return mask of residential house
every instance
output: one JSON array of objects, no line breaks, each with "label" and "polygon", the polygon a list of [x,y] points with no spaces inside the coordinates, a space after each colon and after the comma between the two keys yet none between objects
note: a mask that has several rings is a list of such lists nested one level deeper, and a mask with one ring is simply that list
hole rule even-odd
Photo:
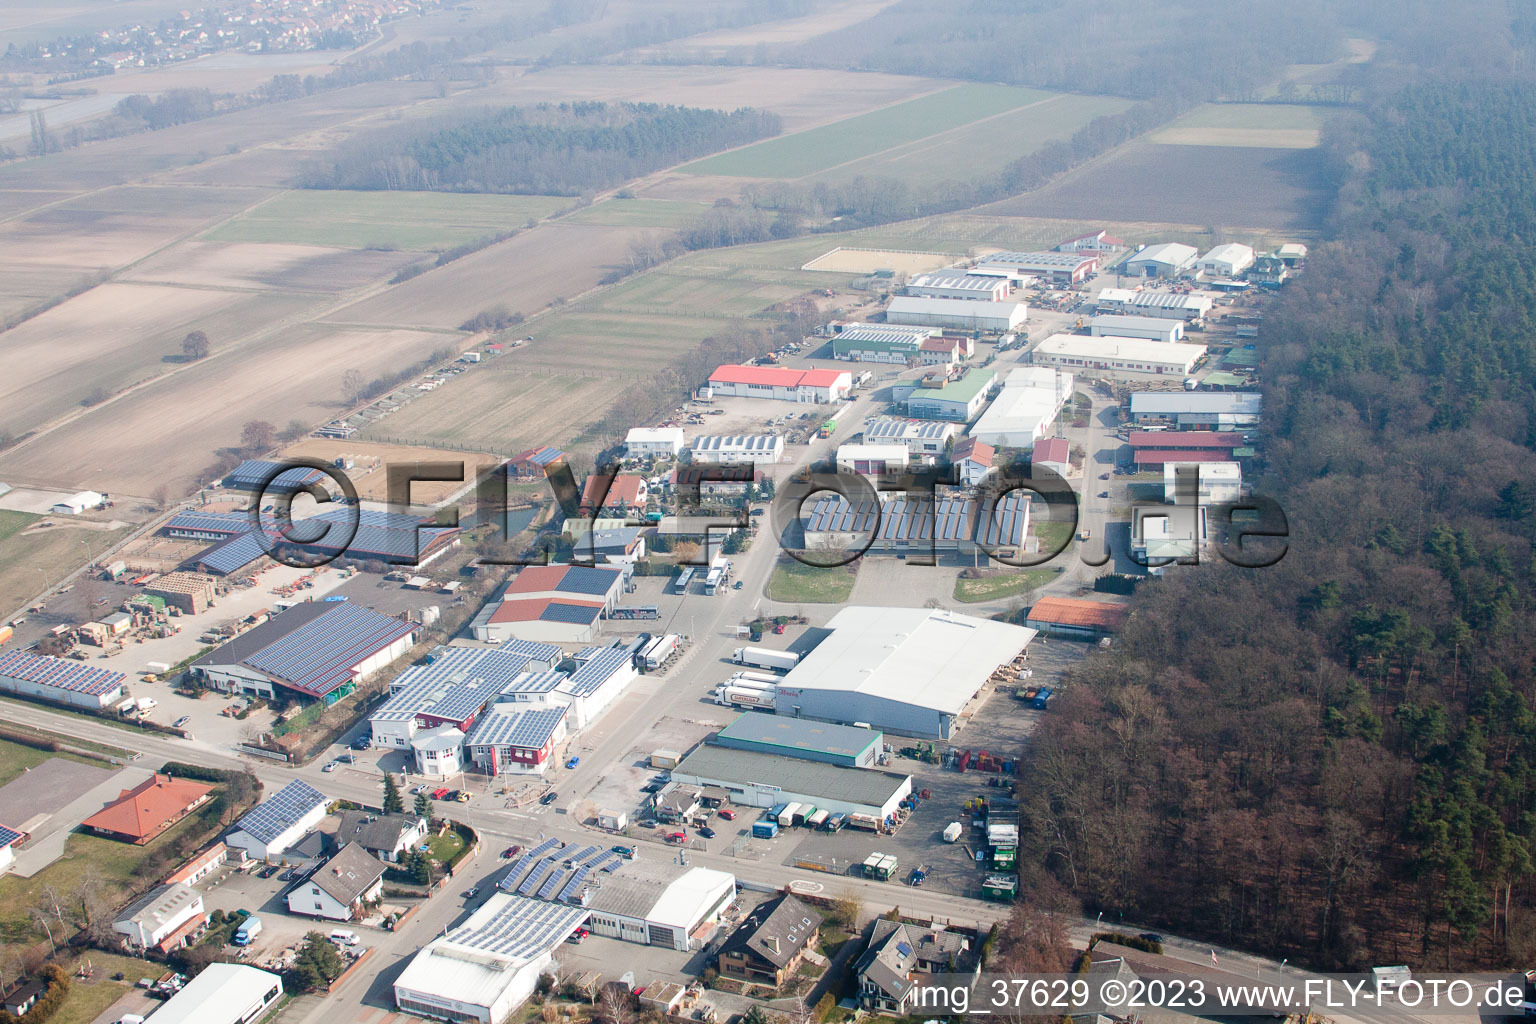
[{"label": "residential house", "polygon": [[867,1011],[900,1016],[909,1013],[916,976],[947,973],[974,976],[980,970],[980,958],[973,952],[970,938],[959,932],[928,929],[896,921],[876,919],[868,947],[854,965],[859,984],[859,1004]]},{"label": "residential house", "polygon": [[15,1017],[20,1017],[32,1009],[38,1000],[46,993],[47,984],[41,980],[34,979],[20,981],[0,995],[0,1006]]},{"label": "residential house", "polygon": [[995,450],[993,446],[975,438],[968,438],[956,446],[952,454],[952,463],[956,469],[959,484],[976,487],[993,470],[995,463]]},{"label": "residential house", "polygon": [[124,944],[131,950],[168,952],[190,943],[206,927],[207,917],[201,893],[184,884],[176,883],[158,886],[124,908],[113,922],[112,931],[125,937]]},{"label": "residential house", "polygon": [[507,472],[513,479],[528,480],[541,478],[547,473],[549,466],[563,459],[564,451],[550,446],[542,446],[524,451],[513,457],[507,464]]},{"label": "residential house", "polygon": [[721,975],[741,981],[780,988],[795,972],[808,950],[816,944],[822,919],[820,914],[792,896],[786,894],[764,904],[751,912],[720,948],[718,970]]},{"label": "residential house", "polygon": [[426,822],[416,816],[407,814],[378,814],[356,810],[347,810],[340,813],[334,844],[338,848],[351,844],[359,845],[371,855],[385,862],[398,863],[403,853],[413,848],[424,840],[427,830]]},{"label": "residential house", "polygon": [[210,799],[212,787],[199,783],[157,773],[131,789],[123,790],[118,797],[99,811],[82,821],[82,827],[97,835],[137,845],[147,844]]},{"label": "residential house", "polygon": [[302,884],[291,891],[286,898],[290,913],[345,922],[365,915],[365,905],[380,897],[385,865],[357,843],[350,842]]}]

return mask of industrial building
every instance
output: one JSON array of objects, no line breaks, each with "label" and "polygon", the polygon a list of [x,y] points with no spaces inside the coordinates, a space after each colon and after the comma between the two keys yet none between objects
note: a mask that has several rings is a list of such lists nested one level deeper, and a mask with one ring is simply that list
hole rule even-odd
[{"label": "industrial building", "polygon": [[1097,308],[1108,313],[1181,320],[1192,323],[1202,320],[1215,304],[1210,296],[1192,293],[1148,292],[1130,289],[1106,288],[1101,291],[1096,299]]},{"label": "industrial building", "polygon": [[852,387],[852,376],[848,371],[828,370],[800,370],[781,367],[748,366],[725,364],[717,368],[708,378],[708,385],[716,397],[740,397],[773,399],[800,403],[827,404],[845,400]]},{"label": "industrial building", "polygon": [[78,492],[51,506],[51,512],[55,514],[78,515],[101,506],[106,500],[105,496],[97,492],[87,490]]},{"label": "industrial building", "polygon": [[898,320],[884,324],[875,324],[859,322],[833,322],[828,328],[832,338],[832,357],[839,360],[865,362],[879,362],[903,365],[918,358],[924,342],[940,332],[926,327],[898,326]]},{"label": "industrial building", "polygon": [[[1152,449],[1191,453],[1209,451],[1217,453],[1222,457],[1215,461],[1230,461],[1235,451],[1246,446],[1248,442],[1241,433],[1230,431],[1211,431],[1131,430],[1126,437],[1133,451]],[[1199,461],[1193,458],[1189,461]]]},{"label": "industrial building", "polygon": [[357,684],[407,653],[414,644],[420,625],[381,614],[361,606],[344,602],[303,602],[228,642],[192,663],[191,670],[214,690],[273,698],[281,690],[292,696],[332,703],[356,689]]},{"label": "industrial building", "polygon": [[696,438],[689,447],[691,461],[718,465],[773,465],[781,460],[784,450],[784,438],[776,434],[758,434],[754,435],[707,435]]},{"label": "industrial building", "polygon": [[161,598],[167,606],[177,608],[185,614],[199,614],[214,604],[216,582],[214,578],[205,574],[189,572],[174,572],[155,578],[144,590],[144,595]]},{"label": "industrial building", "polygon": [[1034,636],[1035,630],[941,610],[853,606],[842,609],[827,624],[831,633],[779,682],[775,708],[780,715],[846,723],[856,722],[901,735],[949,739],[963,712],[996,672],[1019,658]]},{"label": "industrial building", "polygon": [[551,757],[566,737],[568,708],[562,705],[498,703],[493,705],[479,719],[468,734],[459,736],[467,760],[489,775],[518,774],[544,774]]},{"label": "industrial building", "polygon": [[624,592],[627,576],[625,566],[581,566],[555,564],[525,567],[497,598],[487,603],[469,624],[475,639],[499,643],[512,639],[547,643],[592,643],[600,630],[600,618],[616,607]]},{"label": "industrial building", "polygon": [[[1196,476],[1193,495],[1201,505],[1233,503],[1241,498],[1242,476],[1241,466],[1233,462],[1205,464],[1169,461],[1163,465],[1165,502],[1174,503],[1179,498],[1176,485],[1177,475],[1181,468],[1188,474]],[[1181,504],[1187,503],[1182,500],[1177,501]]]},{"label": "industrial building", "polygon": [[844,472],[871,475],[902,472],[906,470],[910,461],[910,453],[904,444],[857,444],[849,443],[838,446],[835,459],[838,469]]},{"label": "industrial building", "polygon": [[1066,252],[1055,251],[1039,252],[998,252],[982,258],[977,265],[977,269],[1002,269],[1020,274],[1036,276],[1058,286],[1071,286],[1086,280],[1097,272],[1100,257],[1096,252],[1085,250]]},{"label": "industrial building", "polygon": [[552,952],[579,927],[589,914],[584,907],[545,902],[507,893],[495,893],[460,926],[423,946],[393,983],[396,1007],[404,1013],[454,1022],[478,1021],[482,1024],[501,1024],[534,992],[540,974],[553,963]]},{"label": "industrial building", "polygon": [[315,539],[298,542],[285,539],[277,519],[263,514],[256,529],[249,513],[188,511],[171,516],[162,529],[169,537],[217,542],[192,560],[195,564],[219,575],[231,575],[278,547],[310,565],[345,557],[359,561],[425,567],[460,543],[458,527],[439,526],[430,518],[345,506],[328,509],[308,518],[295,520],[289,530],[298,537]]},{"label": "industrial building", "polygon": [[254,1024],[281,999],[284,990],[280,975],[242,964],[214,963],[205,968],[153,1013],[156,1024]]},{"label": "industrial building", "polygon": [[1035,364],[1069,369],[1187,376],[1206,354],[1205,345],[1163,342],[1136,338],[1056,334],[1043,339],[1030,354]]},{"label": "industrial building", "polygon": [[28,834],[0,823],[0,874],[4,874],[14,862],[14,847],[22,843],[28,838]]},{"label": "industrial building", "polygon": [[789,757],[854,768],[870,768],[875,766],[882,749],[883,736],[878,730],[764,714],[748,710],[712,737],[709,741],[717,746]]},{"label": "industrial building", "polygon": [[383,706],[369,716],[372,746],[405,749],[418,731],[448,725],[467,732],[487,706],[494,702],[508,684],[530,670],[550,670],[564,655],[555,645],[510,640],[499,648],[438,647],[428,654],[426,660],[405,670],[390,683],[391,696]]},{"label": "industrial building", "polygon": [[841,495],[825,495],[814,499],[804,520],[803,533],[807,550],[860,552],[864,553],[977,559],[989,551],[1021,549],[1027,536],[1030,513],[1029,494],[1012,490],[1000,498],[887,492],[887,500],[865,500],[851,503]]},{"label": "industrial building", "polygon": [[687,755],[669,774],[673,782],[686,786],[719,787],[734,805],[767,808],[794,801],[833,813],[858,814],[884,821],[892,816],[912,790],[912,776],[868,768],[851,768],[795,757],[703,744]]},{"label": "industrial building", "polygon": [[970,429],[969,436],[996,447],[1027,448],[1045,435],[1063,411],[1073,392],[1074,379],[1072,374],[1059,369],[1035,366],[1015,367],[1004,381],[999,395]]},{"label": "industrial building", "polygon": [[219,483],[224,489],[243,492],[252,496],[264,495],[270,497],[303,492],[309,493],[309,488],[323,484],[329,479],[325,473],[311,467],[294,465],[281,461],[249,459],[244,461],[224,476]]},{"label": "industrial building", "polygon": [[886,323],[1000,333],[1017,330],[1027,320],[1027,305],[1022,302],[979,302],[969,299],[916,296],[895,296],[886,311]]},{"label": "industrial building", "polygon": [[[1152,447],[1136,447],[1132,453],[1132,461],[1138,472],[1147,471],[1163,471],[1166,467],[1179,464],[1230,465],[1235,466],[1236,452],[1252,450],[1244,448],[1167,449]],[[1221,433],[1229,433],[1242,440],[1233,430]]]},{"label": "industrial building", "polygon": [[1131,548],[1133,558],[1154,573],[1174,560],[1198,557],[1209,542],[1207,505],[1139,505],[1132,508]]},{"label": "industrial building", "polygon": [[1194,266],[1199,250],[1186,244],[1167,242],[1148,246],[1126,258],[1119,267],[1119,273],[1129,276],[1154,277],[1175,277]]},{"label": "industrial building", "polygon": [[1030,608],[1025,625],[1049,636],[1091,640],[1096,640],[1112,634],[1122,628],[1129,614],[1129,606],[1102,601],[1055,597],[1042,597]]},{"label": "industrial building", "polygon": [[1011,290],[1008,279],[994,276],[969,274],[962,272],[947,271],[915,275],[909,280],[905,288],[906,295],[933,298],[958,299],[993,302],[1006,300]]},{"label": "industrial building", "polygon": [[131,951],[137,953],[152,951],[164,954],[186,945],[205,928],[208,918],[201,893],[185,884],[176,883],[159,885],[123,908],[113,920],[112,931],[123,937],[121,941]]},{"label": "industrial building", "polygon": [[959,425],[948,422],[924,421],[891,417],[878,417],[867,421],[863,431],[864,443],[870,445],[903,444],[914,458],[924,461],[932,461],[937,457],[944,455],[959,432]]},{"label": "industrial building", "polygon": [[252,859],[265,860],[280,856],[316,826],[326,816],[328,800],[325,796],[302,780],[293,780],[255,806],[236,822],[231,832],[224,840],[226,847],[244,850]]},{"label": "industrial building", "polygon": [[661,428],[633,428],[628,431],[625,440],[625,454],[632,458],[676,457],[684,443],[684,430],[679,427],[663,427]]},{"label": "industrial building", "polygon": [[1109,235],[1105,228],[1066,240],[1055,247],[1057,252],[1113,252],[1126,247],[1127,243],[1122,239]]},{"label": "industrial building", "polygon": [[0,692],[7,692],[79,707],[101,709],[121,700],[126,674],[45,655],[35,655],[19,649],[0,653]]},{"label": "industrial building", "polygon": [[1070,444],[1066,438],[1053,437],[1037,440],[1032,448],[1031,465],[1032,469],[1036,467],[1054,472],[1064,480],[1070,473]]},{"label": "industrial building", "polygon": [[1205,274],[1233,278],[1245,272],[1255,261],[1255,251],[1249,246],[1237,243],[1226,243],[1213,248],[1200,258],[1197,265],[1199,270]]},{"label": "industrial building", "polygon": [[1171,343],[1183,340],[1185,333],[1184,320],[1132,315],[1102,314],[1089,318],[1089,333],[1094,337],[1108,336],[1138,338]]},{"label": "industrial building", "polygon": [[1254,427],[1261,421],[1262,394],[1251,392],[1197,392],[1135,392],[1130,397],[1130,419],[1135,425],[1163,424],[1183,430],[1233,430]]},{"label": "industrial building", "polygon": [[664,863],[628,861],[615,851],[597,846],[567,846],[557,839],[549,839],[520,855],[497,884],[502,892],[541,901],[586,908],[590,928],[597,935],[684,952],[699,948],[710,938],[721,917],[735,897],[735,878],[729,873],[696,867],[680,872]]},{"label": "industrial building", "polygon": [[988,391],[996,381],[995,370],[974,367],[957,380],[943,382],[941,387],[927,387],[920,385],[911,392],[907,399],[907,413],[916,418],[942,420],[964,423],[974,418],[986,403]]}]

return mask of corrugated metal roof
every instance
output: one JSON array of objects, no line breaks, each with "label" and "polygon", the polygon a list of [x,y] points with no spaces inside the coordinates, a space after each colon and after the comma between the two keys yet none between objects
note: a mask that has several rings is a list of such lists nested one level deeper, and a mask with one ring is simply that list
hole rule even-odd
[{"label": "corrugated metal roof", "polygon": [[771,387],[793,388],[802,386],[829,387],[849,383],[851,378],[847,371],[827,370],[801,370],[783,367],[746,366],[731,364],[725,364],[718,367],[709,377],[710,382],[749,384]]},{"label": "corrugated metal roof", "polygon": [[757,434],[755,435],[707,435],[696,438],[689,447],[692,451],[699,454],[741,453],[746,454],[767,454],[782,448],[783,442],[779,435],[771,434]]},{"label": "corrugated metal roof", "polygon": [[1066,626],[1085,627],[1112,630],[1121,628],[1129,614],[1129,608],[1125,605],[1099,601],[1052,597],[1043,597],[1036,602],[1026,617],[1031,621]]}]

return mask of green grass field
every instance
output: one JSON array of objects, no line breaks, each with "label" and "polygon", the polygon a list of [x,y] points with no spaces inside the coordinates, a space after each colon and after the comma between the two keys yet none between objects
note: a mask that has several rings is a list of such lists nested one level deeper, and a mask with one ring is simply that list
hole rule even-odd
[{"label": "green grass field", "polygon": [[0,608],[16,608],[48,587],[56,585],[64,572],[86,562],[86,548],[80,541],[88,539],[92,550],[98,553],[123,536],[131,528],[126,526],[116,531],[85,531],[80,529],[58,528],[26,534],[13,533],[7,537],[0,526]]},{"label": "green grass field", "polygon": [[977,603],[995,601],[1015,596],[1043,585],[1056,577],[1059,569],[1033,568],[980,579],[957,579],[954,595],[955,600],[965,603]]},{"label": "green grass field", "polygon": [[524,225],[530,218],[539,219],[573,204],[567,197],[486,195],[430,192],[376,192],[337,190],[293,190],[257,206],[202,236],[212,241],[302,244],[346,248],[386,247],[407,250],[439,250]]},{"label": "green grass field", "polygon": [[0,786],[7,784],[28,770],[52,758],[58,757],[98,767],[106,767],[102,762],[64,752],[55,753],[0,739]]},{"label": "green grass field", "polygon": [[842,566],[824,568],[811,566],[789,559],[781,559],[774,571],[768,585],[767,594],[771,600],[789,603],[842,603],[848,600],[855,582],[855,575]]},{"label": "green grass field", "polygon": [[[158,977],[164,970],[164,966],[146,961],[90,949],[71,962],[60,962],[71,975],[70,991],[57,1013],[49,1019],[49,1024],[90,1024],[118,999],[132,988],[137,979],[145,976]],[[90,969],[90,977],[85,979],[74,976],[76,969]],[[125,980],[115,981],[111,976],[122,972]]]},{"label": "green grass field", "polygon": [[705,213],[709,207],[703,204],[681,201],[650,199],[610,199],[581,209],[563,218],[561,222],[602,226],[676,228],[690,225]]},{"label": "green grass field", "polygon": [[924,138],[859,159],[814,176],[817,181],[845,181],[861,175],[898,178],[912,185],[931,184],[946,180],[968,179],[1001,171],[1008,164],[1034,152],[1051,141],[1066,139],[1095,117],[1121,112],[1131,105],[1129,100],[1116,97],[1061,94],[1041,102],[931,137]]},{"label": "green grass field", "polygon": [[1308,148],[1318,145],[1325,120],[1330,112],[1323,108],[1289,104],[1266,103],[1262,104],[1205,104],[1180,117],[1148,137],[1151,142],[1179,145],[1248,146],[1288,148]]},{"label": "green grass field", "polygon": [[43,517],[35,514],[8,510],[0,510],[0,543]]},{"label": "green grass field", "polygon": [[782,136],[685,165],[681,170],[701,174],[770,178],[798,178],[830,169],[836,165],[906,144],[1049,98],[1054,94],[1038,90],[995,85],[967,84],[797,133]]}]

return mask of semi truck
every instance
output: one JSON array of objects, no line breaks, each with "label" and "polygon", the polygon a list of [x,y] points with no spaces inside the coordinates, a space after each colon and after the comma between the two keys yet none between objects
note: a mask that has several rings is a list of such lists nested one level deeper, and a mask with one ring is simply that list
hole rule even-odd
[{"label": "semi truck", "polygon": [[795,817],[802,809],[802,805],[796,802],[792,802],[783,808],[777,815],[777,823],[782,828],[792,827],[795,822]]},{"label": "semi truck", "polygon": [[732,660],[737,664],[749,665],[779,671],[787,672],[795,667],[800,656],[794,652],[780,651],[757,647],[743,647],[734,650]]},{"label": "semi truck", "polygon": [[704,591],[706,595],[715,595],[722,583],[724,578],[724,572],[720,569],[716,568],[709,570],[705,580]]},{"label": "semi truck", "polygon": [[732,683],[726,683],[717,688],[715,701],[719,706],[774,709],[776,704],[775,691],[766,688]]},{"label": "semi truck", "polygon": [[678,634],[667,634],[654,640],[645,649],[643,653],[646,669],[651,670],[659,668],[668,660],[677,649],[681,638]]}]

